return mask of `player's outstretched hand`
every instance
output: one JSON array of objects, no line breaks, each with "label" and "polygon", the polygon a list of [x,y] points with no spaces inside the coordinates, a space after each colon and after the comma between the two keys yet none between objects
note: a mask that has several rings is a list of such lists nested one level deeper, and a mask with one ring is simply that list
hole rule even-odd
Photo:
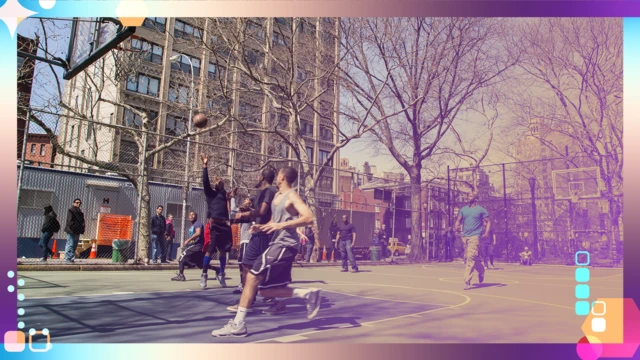
[{"label": "player's outstretched hand", "polygon": [[203,153],[200,156],[204,166],[207,166],[208,162],[208,155]]},{"label": "player's outstretched hand", "polygon": [[250,231],[251,229],[251,233],[257,233],[262,231],[262,225],[255,224],[257,225],[252,225]]},{"label": "player's outstretched hand", "polygon": [[270,223],[262,226],[262,231],[267,232],[265,233],[270,234],[274,232],[282,229],[282,224],[276,223]]}]

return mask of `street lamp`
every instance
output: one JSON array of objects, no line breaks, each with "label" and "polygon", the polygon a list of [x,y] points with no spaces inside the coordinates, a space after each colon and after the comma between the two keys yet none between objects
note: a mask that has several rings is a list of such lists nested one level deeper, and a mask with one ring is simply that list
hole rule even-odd
[{"label": "street lamp", "polygon": [[[189,188],[189,181],[188,177],[189,171],[189,163],[191,144],[191,139],[190,137],[192,129],[193,101],[195,92],[194,83],[194,69],[192,61],[188,56],[184,56],[188,61],[191,68],[191,94],[189,104],[189,117],[187,127],[189,137],[187,137],[187,145],[185,167],[184,175],[185,187],[183,194],[182,219],[181,220],[181,249],[184,245],[186,222],[186,217],[187,199]],[[182,54],[176,54],[169,59],[172,63],[180,60],[183,56]]]},{"label": "street lamp", "polygon": [[533,248],[534,258],[538,260],[538,245],[537,222],[537,215],[535,199],[535,192],[536,178],[534,177],[529,178],[529,183],[531,190],[532,217],[533,235],[533,243],[534,241]]}]

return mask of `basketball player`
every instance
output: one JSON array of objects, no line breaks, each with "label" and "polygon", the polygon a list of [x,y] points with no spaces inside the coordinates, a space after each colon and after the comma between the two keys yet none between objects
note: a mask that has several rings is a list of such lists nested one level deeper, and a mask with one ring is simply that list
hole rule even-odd
[{"label": "basketball player", "polygon": [[291,167],[284,167],[278,173],[276,183],[279,191],[273,200],[271,207],[271,221],[263,225],[253,225],[251,230],[255,233],[273,234],[273,241],[262,256],[258,258],[247,277],[235,319],[230,320],[226,326],[211,333],[213,337],[246,337],[248,333],[244,319],[254,297],[259,288],[262,296],[272,298],[301,298],[306,300],[307,314],[308,319],[313,319],[319,311],[321,298],[319,289],[292,288],[287,286],[292,280],[291,275],[292,267],[300,245],[300,239],[296,229],[313,223],[313,217],[310,210],[295,191],[291,188],[291,184],[297,180],[297,171]]},{"label": "basketball player", "polygon": [[479,284],[484,280],[485,269],[482,263],[482,255],[479,250],[480,240],[480,236],[487,237],[491,227],[488,211],[477,204],[477,193],[471,193],[468,198],[470,204],[460,209],[455,226],[457,230],[462,230],[462,239],[464,244],[466,244],[466,254],[465,252],[466,265],[464,274],[465,290],[471,289],[471,281],[474,268],[478,273]]},{"label": "basketball player", "polygon": [[217,251],[219,252],[220,270],[216,276],[222,287],[226,287],[225,277],[226,253],[231,250],[232,242],[232,231],[228,224],[229,216],[229,207],[227,195],[224,186],[224,182],[217,176],[214,177],[214,183],[212,187],[209,181],[208,170],[208,156],[205,154],[201,154],[201,158],[203,165],[203,185],[209,216],[211,220],[210,229],[210,242],[206,250],[203,262],[203,271],[201,276],[200,287],[203,289],[207,287],[208,271],[212,256]]},{"label": "basketball player", "polygon": [[201,267],[203,263],[203,254],[202,250],[204,242],[204,226],[198,219],[198,214],[193,211],[189,213],[189,219],[192,225],[188,231],[189,238],[184,243],[183,250],[178,259],[179,263],[179,271],[177,276],[171,279],[173,281],[186,281],[184,274],[185,267]]}]

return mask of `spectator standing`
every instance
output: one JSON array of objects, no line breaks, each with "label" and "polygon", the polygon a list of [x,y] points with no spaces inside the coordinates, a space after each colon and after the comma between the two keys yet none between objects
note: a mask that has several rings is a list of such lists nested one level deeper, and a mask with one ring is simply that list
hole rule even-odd
[{"label": "spectator standing", "polygon": [[331,223],[329,230],[331,238],[331,244],[329,253],[327,255],[327,261],[329,262],[331,258],[331,254],[333,253],[334,260],[332,261],[336,262],[337,260],[338,245],[337,244],[336,239],[339,232],[339,227],[337,222],[335,216]]},{"label": "spectator standing", "polygon": [[159,259],[161,263],[167,263],[165,259],[166,249],[166,240],[164,240],[166,232],[166,219],[162,214],[163,210],[163,206],[159,205],[156,209],[156,215],[152,217],[151,222],[151,243],[152,247],[151,252],[151,259],[154,265]]},{"label": "spectator standing", "polygon": [[167,242],[166,260],[171,261],[172,261],[173,247],[173,241],[175,238],[175,231],[173,223],[173,215],[171,214],[167,214],[165,238]]},{"label": "spectator standing", "polygon": [[57,215],[50,204],[44,208],[44,213],[45,219],[43,225],[41,229],[42,234],[41,238],[39,242],[39,247],[43,248],[43,257],[39,260],[42,262],[46,262],[48,257],[54,255],[54,253],[48,246],[49,241],[56,232],[60,230],[60,224],[57,219]]},{"label": "spectator standing", "polygon": [[84,234],[85,228],[85,222],[84,215],[80,208],[82,202],[80,198],[76,198],[73,203],[72,207],[68,210],[66,222],[65,231],[67,234],[67,242],[65,248],[65,263],[72,264],[75,262],[75,253],[79,241],[80,235]]}]

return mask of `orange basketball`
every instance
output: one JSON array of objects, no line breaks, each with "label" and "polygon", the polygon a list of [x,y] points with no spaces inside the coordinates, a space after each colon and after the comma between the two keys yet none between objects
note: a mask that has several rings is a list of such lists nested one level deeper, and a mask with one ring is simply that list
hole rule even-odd
[{"label": "orange basketball", "polygon": [[193,122],[194,126],[195,126],[198,128],[203,128],[207,126],[208,120],[205,114],[201,113],[194,115]]}]

